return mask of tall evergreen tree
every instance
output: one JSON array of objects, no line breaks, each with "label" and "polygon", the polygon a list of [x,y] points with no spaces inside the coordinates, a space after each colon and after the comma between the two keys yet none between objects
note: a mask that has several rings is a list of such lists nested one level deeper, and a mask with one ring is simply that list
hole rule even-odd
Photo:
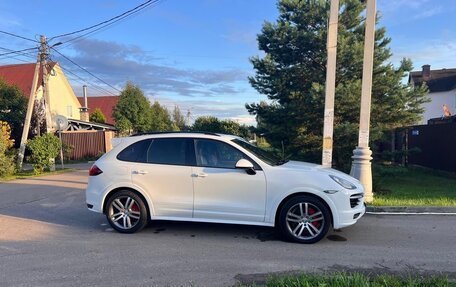
[{"label": "tall evergreen tree", "polygon": [[[278,148],[284,146],[287,154],[295,158],[319,162],[321,157],[326,66],[326,44],[330,1],[310,0],[282,0],[278,2],[279,16],[275,23],[265,22],[258,38],[259,49],[265,52],[265,57],[252,57],[251,62],[256,72],[255,76],[249,78],[250,83],[258,92],[267,96],[270,100],[246,105],[247,110],[257,118],[258,132],[263,134],[272,145]],[[359,0],[342,0],[339,17],[334,129],[334,163],[341,168],[344,163],[349,163],[352,151],[356,145],[359,117],[364,36],[364,19],[362,13],[365,7]],[[387,129],[415,123],[420,117],[423,111],[421,104],[427,101],[425,87],[414,89],[402,83],[402,79],[412,68],[411,60],[404,59],[397,69],[389,61],[392,55],[388,46],[391,41],[383,27],[376,30],[374,60],[371,121],[371,140],[379,139]]]}]

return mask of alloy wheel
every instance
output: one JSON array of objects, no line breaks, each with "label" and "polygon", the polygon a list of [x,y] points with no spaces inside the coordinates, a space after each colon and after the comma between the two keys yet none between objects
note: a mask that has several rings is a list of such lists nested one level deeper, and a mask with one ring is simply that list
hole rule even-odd
[{"label": "alloy wheel", "polygon": [[325,219],[322,211],[315,205],[311,203],[307,202],[299,202],[288,209],[286,216],[286,225],[289,231],[292,235],[298,239],[303,240],[307,240],[316,238],[324,230],[325,226]]},{"label": "alloy wheel", "polygon": [[137,202],[132,197],[125,195],[115,198],[111,203],[108,210],[108,216],[111,222],[117,227],[124,230],[128,230],[133,228],[137,225],[140,220],[141,216],[140,208]]}]

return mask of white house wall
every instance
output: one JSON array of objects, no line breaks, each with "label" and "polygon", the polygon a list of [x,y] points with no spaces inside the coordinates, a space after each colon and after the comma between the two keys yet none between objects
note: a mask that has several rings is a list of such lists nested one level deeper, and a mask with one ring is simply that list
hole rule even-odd
[{"label": "white house wall", "polygon": [[427,124],[428,119],[434,118],[443,117],[443,110],[442,105],[446,104],[452,114],[454,115],[456,111],[456,88],[451,91],[439,92],[429,93],[429,97],[431,100],[431,102],[424,104],[425,111],[423,115],[423,119],[421,124]]}]

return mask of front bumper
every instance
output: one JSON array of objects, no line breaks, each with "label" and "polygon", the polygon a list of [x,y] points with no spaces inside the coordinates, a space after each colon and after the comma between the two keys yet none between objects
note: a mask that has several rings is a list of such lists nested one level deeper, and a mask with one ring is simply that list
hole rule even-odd
[{"label": "front bumper", "polygon": [[349,210],[342,210],[339,214],[339,218],[338,222],[334,222],[334,229],[338,229],[350,226],[356,223],[365,213],[366,209],[364,203],[354,208],[350,208]]}]

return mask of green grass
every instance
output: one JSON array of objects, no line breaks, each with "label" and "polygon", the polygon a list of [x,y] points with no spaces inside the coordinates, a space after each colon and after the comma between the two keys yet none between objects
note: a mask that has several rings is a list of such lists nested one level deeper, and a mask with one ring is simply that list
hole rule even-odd
[{"label": "green grass", "polygon": [[405,168],[406,167],[380,166],[374,166],[374,200],[373,205],[380,206],[456,206],[456,174],[415,167]]},{"label": "green grass", "polygon": [[9,181],[19,179],[24,179],[38,177],[50,175],[60,174],[73,171],[75,170],[70,168],[66,168],[64,169],[58,169],[55,171],[46,171],[40,174],[35,174],[33,170],[27,170],[19,172],[13,175],[1,178],[0,177],[0,182],[5,181]]},{"label": "green grass", "polygon": [[238,285],[241,286],[256,286],[279,287],[456,287],[456,282],[450,282],[447,278],[443,277],[420,278],[418,277],[407,277],[403,278],[389,275],[381,275],[370,277],[357,273],[353,274],[339,273],[341,274],[325,275],[305,274],[278,276],[274,276],[269,278],[264,285]]}]

